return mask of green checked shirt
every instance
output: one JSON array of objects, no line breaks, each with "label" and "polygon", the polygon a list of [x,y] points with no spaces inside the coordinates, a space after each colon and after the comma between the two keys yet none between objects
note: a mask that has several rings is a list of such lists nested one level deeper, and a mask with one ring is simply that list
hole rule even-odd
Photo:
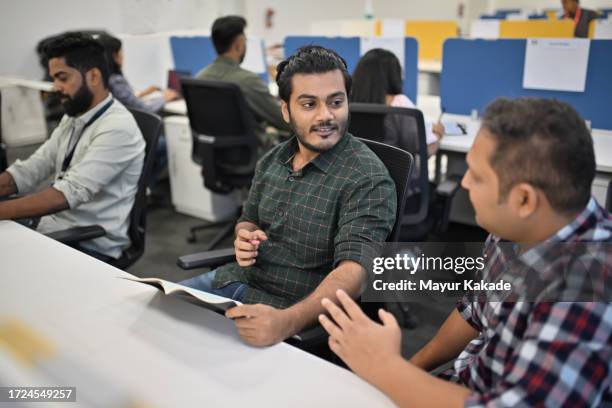
[{"label": "green checked shirt", "polygon": [[260,244],[256,265],[242,268],[236,263],[226,264],[218,269],[213,284],[216,289],[233,282],[242,282],[249,286],[244,295],[243,303],[262,303],[281,308],[290,306],[310,294],[341,261],[350,260],[357,262],[367,269],[371,264],[372,251],[380,247],[392,230],[396,212],[396,197],[395,186],[385,166],[365,144],[347,132],[333,148],[321,154],[296,173],[292,168],[292,159],[298,147],[295,137],[275,147],[259,161],[250,191],[239,222],[248,221],[258,225],[269,238]]}]

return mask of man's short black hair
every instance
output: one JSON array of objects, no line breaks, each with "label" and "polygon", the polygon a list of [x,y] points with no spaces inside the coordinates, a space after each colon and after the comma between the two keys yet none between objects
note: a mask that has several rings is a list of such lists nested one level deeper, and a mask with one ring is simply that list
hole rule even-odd
[{"label": "man's short black hair", "polygon": [[218,55],[222,55],[228,51],[234,41],[239,35],[244,34],[244,30],[247,24],[246,20],[242,17],[238,16],[225,16],[216,19],[213,24],[211,32],[213,44]]},{"label": "man's short black hair", "polygon": [[499,190],[500,200],[504,200],[512,187],[521,182],[529,183],[543,192],[554,210],[564,214],[570,214],[582,211],[589,201],[596,167],[592,138],[585,122],[569,104],[554,99],[534,98],[520,98],[513,100],[501,98],[491,103],[487,108],[483,117],[482,126],[490,132],[496,140],[496,150],[489,160],[499,179]]},{"label": "man's short black hair", "polygon": [[43,48],[44,58],[46,62],[53,58],[64,58],[67,65],[80,71],[82,75],[91,69],[96,68],[100,70],[103,81],[104,87],[108,88],[109,71],[108,64],[106,60],[103,46],[95,39],[91,35],[80,33],[67,33],[52,40]]},{"label": "man's short black hair", "polygon": [[350,96],[352,81],[351,76],[347,69],[347,65],[344,59],[334,51],[320,46],[311,45],[300,48],[292,55],[278,64],[277,69],[276,81],[279,89],[279,97],[288,104],[292,90],[292,77],[296,74],[320,74],[336,70],[340,70],[343,75],[347,97]]}]

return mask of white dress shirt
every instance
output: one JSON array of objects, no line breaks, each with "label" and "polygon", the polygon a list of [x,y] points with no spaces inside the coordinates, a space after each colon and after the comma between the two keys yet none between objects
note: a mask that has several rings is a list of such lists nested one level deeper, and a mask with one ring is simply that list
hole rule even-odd
[{"label": "white dress shirt", "polygon": [[112,99],[110,93],[107,98],[85,113],[75,118],[65,115],[48,140],[26,161],[18,161],[7,169],[13,178],[20,194],[29,193],[50,176],[54,176],[52,187],[61,192],[69,205],[69,209],[42,217],[37,230],[46,233],[78,226],[101,225],[106,231],[106,235],[97,239],[81,242],[81,246],[115,258],[120,257],[122,250],[130,245],[128,234],[129,219],[143,166],[145,141],[131,113],[117,100],[96,120],[89,126],[85,128],[78,141],[69,167],[62,174],[62,164],[67,153],[73,126],[79,121],[81,127]]}]

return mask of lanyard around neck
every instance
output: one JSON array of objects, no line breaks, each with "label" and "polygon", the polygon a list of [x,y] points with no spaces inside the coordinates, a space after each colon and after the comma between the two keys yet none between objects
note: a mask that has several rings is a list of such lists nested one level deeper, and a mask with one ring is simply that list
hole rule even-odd
[{"label": "lanyard around neck", "polygon": [[[575,12],[574,19],[573,17],[574,22],[574,26],[576,26],[579,22],[581,17],[581,13],[582,13],[581,7],[578,6]],[[565,18],[570,18],[569,14],[567,12],[565,15]]]},{"label": "lanyard around neck", "polygon": [[69,166],[71,162],[78,143],[80,140],[81,136],[87,127],[88,127],[93,123],[108,110],[114,101],[111,97],[111,100],[95,113],[89,121],[85,124],[81,130],[81,134],[80,134],[70,150],[71,151],[67,151],[63,161],[62,166],[61,172],[64,173]]}]

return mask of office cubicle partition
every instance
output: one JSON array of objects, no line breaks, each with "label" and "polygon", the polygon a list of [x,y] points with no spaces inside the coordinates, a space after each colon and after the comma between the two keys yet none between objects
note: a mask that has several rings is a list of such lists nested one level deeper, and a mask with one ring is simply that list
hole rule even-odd
[{"label": "office cubicle partition", "polygon": [[482,113],[487,104],[497,97],[508,97],[531,96],[554,98],[564,101],[574,106],[585,119],[590,121],[593,128],[612,129],[612,116],[609,111],[612,104],[612,81],[610,75],[612,64],[612,40],[591,40],[590,45],[586,83],[584,92],[549,91],[526,89],[522,87],[526,45],[526,40],[516,39],[482,40],[448,39],[444,46],[444,69],[441,75],[441,106],[449,113],[469,115],[475,109]]},{"label": "office cubicle partition", "polygon": [[408,37],[413,37],[417,39],[419,46],[419,60],[431,60],[440,61],[442,57],[443,44],[446,39],[459,36],[459,28],[456,21],[422,21],[408,20],[405,25],[405,35]]},{"label": "office cubicle partition", "polygon": [[[178,70],[190,72],[192,76],[195,75],[202,69],[213,62],[217,56],[210,36],[192,35],[194,36],[173,36],[169,38],[174,64],[174,68]],[[243,68],[253,71],[260,75],[266,84],[268,83],[268,75],[266,66],[265,51],[264,45],[262,40],[258,38],[249,38],[247,45],[247,54],[242,65]]]},{"label": "office cubicle partition", "polygon": [[[334,37],[312,36],[287,36],[284,42],[284,50],[285,56],[289,56],[299,48],[306,45],[313,44],[318,45],[335,50],[340,55],[346,60],[349,72],[353,72],[361,56],[361,43],[362,39],[359,37]],[[408,96],[414,103],[417,103],[418,50],[419,46],[415,38],[407,37],[404,40],[404,59],[403,63],[404,73],[404,94]]]},{"label": "office cubicle partition", "polygon": [[572,20],[505,20],[500,22],[500,28],[499,37],[502,38],[574,38],[574,24]]}]

